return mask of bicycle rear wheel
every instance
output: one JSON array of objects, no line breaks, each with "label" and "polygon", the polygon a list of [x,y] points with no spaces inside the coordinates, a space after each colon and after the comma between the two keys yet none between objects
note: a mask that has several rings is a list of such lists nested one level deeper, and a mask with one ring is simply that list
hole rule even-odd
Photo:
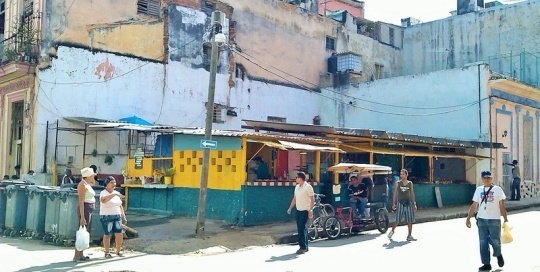
[{"label": "bicycle rear wheel", "polygon": [[324,231],[326,235],[329,239],[336,239],[341,233],[341,224],[337,217],[333,216],[329,216],[331,217],[327,217],[324,223]]}]

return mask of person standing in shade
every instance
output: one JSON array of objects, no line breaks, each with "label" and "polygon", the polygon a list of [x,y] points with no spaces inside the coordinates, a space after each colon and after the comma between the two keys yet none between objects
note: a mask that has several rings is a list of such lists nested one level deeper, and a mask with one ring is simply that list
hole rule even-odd
[{"label": "person standing in shade", "polygon": [[512,163],[505,163],[503,164],[512,166],[512,171],[513,181],[511,185],[511,192],[510,201],[519,201],[521,197],[520,190],[520,184],[521,180],[520,169],[518,165],[518,161],[514,159]]},{"label": "person standing in shade", "polygon": [[105,253],[105,258],[111,258],[110,249],[111,235],[114,235],[116,251],[116,255],[120,257],[125,256],[121,253],[121,249],[123,242],[123,224],[127,223],[127,221],[124,210],[122,205],[124,196],[115,190],[116,185],[116,181],[113,176],[109,176],[104,181],[105,190],[100,192],[100,220],[104,231],[103,242]]},{"label": "person standing in shade", "polygon": [[393,196],[393,201],[392,210],[396,210],[395,221],[391,223],[392,228],[388,235],[388,238],[391,239],[398,224],[403,219],[407,222],[408,232],[407,241],[415,241],[412,235],[412,225],[415,221],[414,213],[417,209],[414,192],[413,183],[407,179],[408,177],[408,172],[405,168],[400,171],[400,180],[395,185]]},{"label": "person standing in shade", "polygon": [[[82,168],[81,171],[82,179],[79,183],[77,187],[78,201],[78,206],[77,211],[80,221],[78,226],[85,226],[87,231],[91,234],[91,227],[92,213],[95,207],[95,192],[92,186],[95,186],[94,173],[91,168]],[[83,251],[79,251],[75,248],[75,254],[72,261],[79,262],[83,262],[88,260],[91,258],[84,256]]]},{"label": "person standing in shade", "polygon": [[75,183],[73,179],[72,172],[72,170],[68,168],[64,171],[64,175],[62,179],[61,185],[66,184],[71,184]]},{"label": "person standing in shade", "polygon": [[491,271],[490,256],[490,251],[489,244],[493,249],[493,256],[497,257],[499,267],[504,267],[504,260],[501,251],[501,245],[500,241],[501,233],[501,223],[500,218],[502,215],[504,222],[508,222],[507,213],[504,202],[506,197],[501,187],[492,184],[491,172],[484,170],[481,174],[483,185],[477,187],[473,196],[466,220],[466,227],[471,228],[470,218],[477,212],[477,222],[479,238],[481,260],[483,265],[478,269],[481,271]]},{"label": "person standing in shade", "polygon": [[296,252],[296,254],[302,254],[309,251],[308,245],[307,224],[309,218],[313,218],[314,198],[314,192],[313,188],[310,184],[305,181],[306,177],[305,172],[297,172],[296,183],[294,194],[287,212],[289,215],[291,212],[291,210],[295,205],[297,210],[296,215],[296,219],[299,243],[300,248]]}]

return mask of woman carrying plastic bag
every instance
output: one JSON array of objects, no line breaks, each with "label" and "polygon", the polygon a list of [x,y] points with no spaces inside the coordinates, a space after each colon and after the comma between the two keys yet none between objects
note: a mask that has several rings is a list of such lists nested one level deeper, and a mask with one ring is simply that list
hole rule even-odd
[{"label": "woman carrying plastic bag", "polygon": [[80,226],[79,230],[76,233],[76,237],[75,246],[76,250],[81,251],[81,252],[84,250],[89,248],[90,239],[90,235],[85,226]]},{"label": "woman carrying plastic bag", "polygon": [[[76,244],[80,241],[77,236],[81,228],[84,228],[86,233],[91,233],[91,227],[92,213],[95,207],[95,192],[92,187],[95,183],[94,172],[92,168],[82,168],[81,171],[82,179],[79,183],[77,187],[78,201],[78,205],[77,212],[80,220],[79,225],[79,229],[76,234]],[[84,262],[90,259],[88,256],[84,256],[83,250],[79,250],[76,245],[74,256],[73,259],[74,262]],[[90,239],[88,236],[88,240]]]}]

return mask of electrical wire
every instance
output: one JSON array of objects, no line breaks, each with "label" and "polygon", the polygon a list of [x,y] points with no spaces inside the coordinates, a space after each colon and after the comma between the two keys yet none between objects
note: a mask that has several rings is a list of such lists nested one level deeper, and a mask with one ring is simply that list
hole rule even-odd
[{"label": "electrical wire", "polygon": [[[252,60],[236,50],[233,49],[237,54],[251,63],[267,72],[276,76],[301,89],[304,89],[319,96],[324,97],[339,103],[346,104],[352,107],[357,108],[376,113],[391,115],[402,116],[430,116],[446,114],[462,110],[471,106],[475,105],[489,98],[485,98],[479,101],[475,101],[464,105],[458,108],[441,112],[423,113],[403,113],[384,111],[372,109],[351,104],[351,103],[332,97],[330,97],[318,92],[316,92],[304,86],[298,84],[272,71],[271,71],[257,63]],[[416,109],[421,109],[419,108],[413,108]]]}]

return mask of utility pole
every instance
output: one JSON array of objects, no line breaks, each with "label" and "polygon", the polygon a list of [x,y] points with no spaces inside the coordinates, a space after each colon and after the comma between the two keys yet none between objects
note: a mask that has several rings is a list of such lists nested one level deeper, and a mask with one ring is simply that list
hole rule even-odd
[{"label": "utility pole", "polygon": [[[218,57],[218,47],[216,39],[217,34],[221,32],[223,14],[219,11],[215,11],[212,13],[211,26],[211,51],[210,74],[208,93],[208,97],[206,107],[205,140],[211,140],[212,136],[212,130],[214,107],[214,102]],[[197,218],[196,235],[197,238],[204,238],[205,213],[209,169],[210,153],[210,148],[206,147],[203,150],[203,159],[198,206]]]}]

